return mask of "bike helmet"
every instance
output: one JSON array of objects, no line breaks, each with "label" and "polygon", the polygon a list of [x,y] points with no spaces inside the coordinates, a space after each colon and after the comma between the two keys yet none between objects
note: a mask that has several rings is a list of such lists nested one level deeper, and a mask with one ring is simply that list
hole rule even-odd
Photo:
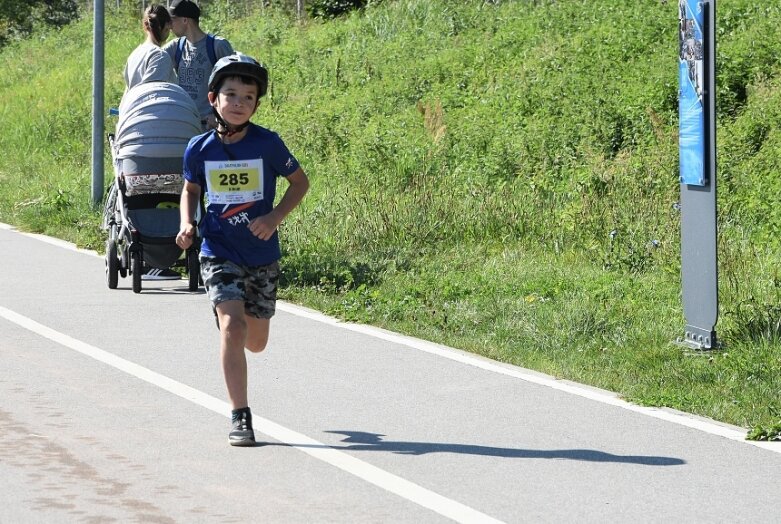
[{"label": "bike helmet", "polygon": [[219,87],[223,79],[230,76],[240,76],[250,78],[256,82],[259,88],[258,99],[262,97],[266,94],[268,85],[268,73],[266,68],[261,64],[251,57],[238,52],[235,54],[226,56],[217,61],[213,68],[208,81],[208,88],[210,92],[216,91]]}]

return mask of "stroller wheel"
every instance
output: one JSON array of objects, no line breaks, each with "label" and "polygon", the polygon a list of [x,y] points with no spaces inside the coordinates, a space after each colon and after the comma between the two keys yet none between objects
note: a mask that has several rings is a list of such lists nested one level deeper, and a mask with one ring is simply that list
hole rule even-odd
[{"label": "stroller wheel", "polygon": [[200,264],[198,258],[198,251],[192,248],[187,251],[188,284],[189,291],[195,291],[198,289],[200,278]]},{"label": "stroller wheel", "polygon": [[116,289],[118,284],[119,262],[117,252],[117,247],[116,243],[110,237],[106,242],[106,251],[105,260],[106,282],[109,289]]},{"label": "stroller wheel", "polygon": [[122,243],[120,248],[118,246],[119,254],[119,272],[121,277],[125,279],[128,275],[129,265],[129,251],[128,247],[126,243]]},{"label": "stroller wheel", "polygon": [[132,288],[134,293],[140,293],[142,285],[141,283],[143,268],[142,260],[143,258],[142,252],[130,252],[131,264],[130,272],[132,276]]}]

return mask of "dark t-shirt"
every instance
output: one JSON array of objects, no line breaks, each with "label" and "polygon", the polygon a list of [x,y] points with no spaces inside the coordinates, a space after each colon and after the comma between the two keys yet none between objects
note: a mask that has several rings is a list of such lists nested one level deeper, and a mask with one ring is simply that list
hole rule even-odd
[{"label": "dark t-shirt", "polygon": [[201,253],[208,256],[225,258],[233,262],[248,266],[268,265],[281,257],[277,232],[267,241],[261,240],[251,233],[248,227],[250,221],[271,211],[275,200],[276,178],[280,176],[289,176],[299,168],[299,163],[276,133],[251,123],[244,138],[235,144],[223,144],[213,131],[194,137],[189,143],[184,155],[184,179],[200,185],[205,198],[206,212],[200,223],[199,231],[202,238]]}]

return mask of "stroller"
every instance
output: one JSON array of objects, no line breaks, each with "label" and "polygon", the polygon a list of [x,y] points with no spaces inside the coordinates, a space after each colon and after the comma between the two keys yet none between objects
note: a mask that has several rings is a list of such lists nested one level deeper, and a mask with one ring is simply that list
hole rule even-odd
[{"label": "stroller", "polygon": [[175,243],[180,224],[179,201],[183,184],[182,172],[184,151],[191,137],[201,133],[200,115],[190,96],[178,85],[165,82],[150,82],[135,86],[122,96],[115,133],[108,135],[115,175],[113,184],[108,188],[104,206],[103,229],[107,231],[106,250],[106,283],[111,290],[117,288],[119,276],[131,276],[133,293],[141,293],[143,266],[161,269],[184,266],[188,275],[188,289],[193,292],[198,288],[200,268],[198,258],[200,239],[196,239],[182,258],[182,251]]}]

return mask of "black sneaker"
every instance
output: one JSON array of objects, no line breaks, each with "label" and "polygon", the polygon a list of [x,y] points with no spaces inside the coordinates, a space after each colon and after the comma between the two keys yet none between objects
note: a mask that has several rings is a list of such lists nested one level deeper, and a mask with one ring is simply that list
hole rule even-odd
[{"label": "black sneaker", "polygon": [[177,280],[181,279],[181,275],[175,271],[167,268],[165,269],[160,269],[151,267],[147,267],[142,275],[142,280]]},{"label": "black sneaker", "polygon": [[229,435],[229,441],[232,446],[255,446],[255,438],[252,426],[252,417],[249,407],[232,411],[232,429]]}]

